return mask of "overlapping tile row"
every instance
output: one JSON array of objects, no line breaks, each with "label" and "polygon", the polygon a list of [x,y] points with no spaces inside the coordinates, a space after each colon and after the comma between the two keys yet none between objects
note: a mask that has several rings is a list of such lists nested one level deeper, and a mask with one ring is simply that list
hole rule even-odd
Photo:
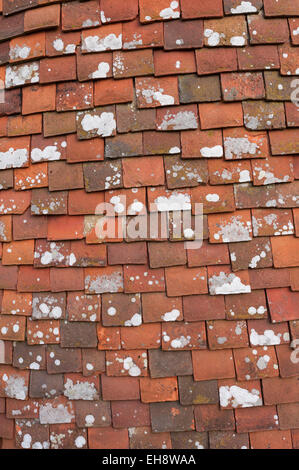
[{"label": "overlapping tile row", "polygon": [[[164,448],[299,448],[299,108],[299,0],[191,0],[92,0],[86,1],[2,0],[0,20],[0,188],[1,294],[0,341],[0,448]],[[203,245],[193,249],[195,206],[203,203]],[[125,229],[147,220],[155,213],[161,230],[155,235]],[[176,233],[176,209],[193,216],[179,238]],[[105,202],[110,204],[116,217],[105,218]],[[115,236],[106,236],[103,221],[114,229]]]}]

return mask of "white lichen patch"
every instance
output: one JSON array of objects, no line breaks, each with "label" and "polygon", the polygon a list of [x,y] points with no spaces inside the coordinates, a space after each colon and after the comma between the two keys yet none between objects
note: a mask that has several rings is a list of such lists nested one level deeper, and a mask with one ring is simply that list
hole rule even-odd
[{"label": "white lichen patch", "polygon": [[63,54],[74,54],[76,51],[76,44],[70,44],[72,43],[66,44],[65,44],[63,40],[60,38],[56,38],[52,43],[53,48],[58,52],[60,52]]},{"label": "white lichen patch", "polygon": [[248,154],[253,157],[257,157],[262,153],[259,149],[259,145],[256,143],[251,141],[246,137],[235,138],[231,137],[226,137],[224,140],[225,158],[229,160],[232,159],[240,159],[245,158]]},{"label": "white lichen patch", "polygon": [[227,274],[223,272],[219,272],[221,274],[212,276],[209,280],[209,289],[211,295],[224,295],[235,294],[250,293],[251,289],[250,285],[243,284],[243,283],[239,277],[233,273]]},{"label": "white lichen patch", "polygon": [[218,241],[221,237],[224,243],[228,243],[244,241],[250,241],[252,238],[252,230],[251,221],[243,222],[240,216],[232,216],[231,221],[223,225],[222,225],[218,231],[214,233],[214,239]]},{"label": "white lichen patch", "polygon": [[31,212],[36,215],[45,215],[49,214],[54,213],[61,208],[62,204],[62,200],[58,197],[54,197],[53,192],[52,194],[52,199],[48,202],[37,202],[36,204],[32,204],[31,207]]},{"label": "white lichen patch", "polygon": [[20,444],[23,449],[49,449],[50,445],[49,441],[35,441],[34,443],[32,435],[29,432],[29,430],[31,426],[31,421],[26,422],[26,427],[28,431],[28,432],[23,432],[22,427],[24,425],[22,421],[17,421],[17,425],[19,430],[17,434],[21,437]]},{"label": "white lichen patch", "polygon": [[106,78],[110,70],[110,66],[108,62],[100,62],[98,65],[97,70],[89,74],[89,78],[93,79],[102,78]]},{"label": "white lichen patch", "polygon": [[32,303],[32,317],[35,319],[43,319],[47,318],[54,319],[60,319],[62,316],[62,308],[59,304],[58,299],[50,294],[47,296],[43,296],[41,299],[37,296],[34,297]]},{"label": "white lichen patch", "polygon": [[160,196],[155,199],[154,202],[156,204],[158,212],[164,212],[184,210],[191,210],[191,202],[190,195],[186,193],[186,194],[174,192],[168,196]]},{"label": "white lichen patch", "polygon": [[175,114],[168,110],[163,119],[163,120],[159,126],[158,125],[158,130],[176,130],[197,129],[197,120],[194,112],[190,111],[182,111]]},{"label": "white lichen patch", "polygon": [[82,129],[86,132],[94,132],[98,135],[102,137],[107,137],[112,135],[116,129],[116,123],[114,114],[110,112],[104,112],[99,115],[85,114],[81,122]]},{"label": "white lichen patch", "polygon": [[62,264],[65,266],[71,266],[75,265],[77,261],[76,256],[72,253],[64,254],[60,251],[64,249],[64,244],[59,244],[52,242],[46,247],[48,248],[44,251],[42,246],[37,246],[34,256],[35,259],[39,260],[41,265],[46,266]]},{"label": "white lichen patch", "polygon": [[140,326],[142,323],[142,317],[139,313],[135,313],[131,318],[130,320],[125,321],[124,326],[129,326],[127,327],[136,326]]},{"label": "white lichen patch", "polygon": [[105,37],[100,37],[96,35],[88,36],[82,39],[82,51],[87,52],[97,52],[109,50],[115,50],[122,49],[122,34],[116,35],[113,32]]},{"label": "white lichen patch", "polygon": [[267,308],[264,306],[262,305],[258,307],[250,306],[247,310],[248,314],[252,316],[255,315],[262,315],[267,312]]},{"label": "white lichen patch", "polygon": [[145,209],[144,204],[137,199],[136,199],[129,205],[127,213],[129,215],[135,215],[139,214]]},{"label": "white lichen patch", "polygon": [[180,311],[177,309],[172,309],[171,311],[167,312],[162,315],[161,314],[161,319],[166,322],[172,321],[176,321],[179,317],[180,315]]},{"label": "white lichen patch", "polygon": [[84,436],[77,436],[75,440],[75,444],[76,448],[80,448],[79,449],[83,448],[86,444],[86,440]]},{"label": "white lichen patch", "polygon": [[182,182],[189,181],[195,181],[199,183],[203,182],[203,179],[201,174],[200,169],[190,165],[190,166],[184,162],[185,163],[180,163],[176,162],[175,164],[171,165],[171,169],[167,169],[166,173],[171,177],[174,178],[179,178]]},{"label": "white lichen patch", "polygon": [[64,385],[64,395],[71,400],[97,400],[99,397],[98,392],[93,382],[84,381],[83,383],[78,380],[75,384],[69,377]]},{"label": "white lichen patch", "polygon": [[15,149],[12,147],[5,151],[0,151],[0,168],[1,170],[5,169],[14,168],[20,168],[24,166],[28,163],[29,159],[29,155],[28,150],[27,148],[19,149]]},{"label": "white lichen patch", "polygon": [[265,163],[263,167],[261,166],[255,165],[254,168],[254,173],[258,181],[262,183],[264,185],[268,185],[278,183],[284,183],[289,182],[291,178],[288,174],[281,177],[277,177],[271,170],[270,165],[269,163]]},{"label": "white lichen patch", "polygon": [[264,356],[260,356],[257,361],[256,364],[257,368],[260,370],[265,370],[267,368],[270,361],[270,359],[269,355],[265,354]]},{"label": "white lichen patch", "polygon": [[60,160],[61,156],[61,152],[58,149],[58,145],[53,144],[55,145],[50,145],[45,147],[42,149],[36,147],[31,150],[31,161],[34,163],[44,161],[53,161]]},{"label": "white lichen patch", "polygon": [[240,5],[236,6],[235,8],[231,8],[231,10],[230,10],[232,14],[240,14],[249,13],[253,13],[257,12],[257,8],[249,1],[241,1]]},{"label": "white lichen patch", "polygon": [[233,36],[230,38],[230,42],[232,46],[244,46],[246,42],[246,40],[244,36]]},{"label": "white lichen patch", "polygon": [[39,411],[39,418],[41,424],[56,424],[71,423],[75,417],[73,411],[69,409],[61,403],[54,407],[51,403],[46,403],[45,405],[41,405]]},{"label": "white lichen patch", "polygon": [[238,167],[237,171],[239,172],[239,181],[240,183],[245,182],[250,182],[251,180],[251,176],[249,170],[240,170]]},{"label": "white lichen patch", "polygon": [[159,16],[164,19],[176,19],[180,17],[180,11],[176,9],[178,9],[179,5],[178,1],[171,1],[170,6],[160,11]]},{"label": "white lichen patch", "polygon": [[9,241],[7,237],[7,228],[5,223],[1,221],[0,222],[0,237],[1,241]]},{"label": "white lichen patch", "polygon": [[176,349],[182,349],[188,346],[191,340],[191,337],[189,336],[186,337],[182,335],[180,337],[172,339],[170,343],[171,348]]},{"label": "white lichen patch", "polygon": [[107,274],[99,275],[93,278],[89,275],[85,277],[85,288],[88,292],[93,293],[110,293],[117,292],[123,289],[123,277],[121,272],[116,271],[109,275]]},{"label": "white lichen patch", "polygon": [[136,365],[131,357],[126,357],[123,361],[123,366],[124,370],[128,372],[129,375],[133,377],[137,377],[141,375],[141,371],[139,367]]},{"label": "white lichen patch", "polygon": [[36,173],[34,169],[33,170],[31,174],[32,175],[20,176],[18,180],[15,180],[15,189],[22,190],[29,189],[27,188],[33,187],[46,186],[47,184],[47,179],[48,175],[47,172],[41,171]]},{"label": "white lichen patch", "polygon": [[214,193],[209,193],[211,194],[207,194],[205,198],[207,202],[218,202],[220,200],[220,196],[218,194]]},{"label": "white lichen patch", "polygon": [[202,157],[207,158],[221,158],[223,155],[223,147],[220,145],[215,145],[217,146],[209,147],[204,147],[200,149],[200,153]]},{"label": "white lichen patch", "polygon": [[5,80],[5,84],[6,88],[9,88],[22,85],[29,83],[35,83],[39,82],[39,62],[32,62],[24,65],[7,66],[6,71]]},{"label": "white lichen patch", "polygon": [[30,54],[31,48],[25,45],[21,46],[17,45],[11,48],[10,49],[9,54],[10,60],[24,60],[28,58]]},{"label": "white lichen patch", "polygon": [[273,330],[269,329],[265,330],[263,334],[258,334],[255,329],[251,329],[250,334],[250,341],[253,346],[272,346],[281,344],[282,339],[287,342],[290,338],[290,336],[288,332],[283,335],[280,333],[276,334]]},{"label": "white lichen patch", "polygon": [[231,386],[221,386],[219,389],[220,405],[225,408],[229,406],[235,408],[239,407],[244,408],[256,406],[262,406],[262,399],[259,390],[255,389],[252,389],[251,392],[248,390],[235,385]]},{"label": "white lichen patch", "polygon": [[7,397],[12,398],[19,400],[26,400],[28,391],[28,387],[26,386],[25,381],[23,377],[17,376],[12,375],[8,377],[5,373],[2,377],[2,379],[5,383],[5,388],[4,386],[5,393]]},{"label": "white lichen patch", "polygon": [[154,102],[159,102],[157,103],[161,106],[173,105],[175,102],[174,97],[170,95],[166,94],[164,94],[164,89],[160,87],[158,88],[152,87],[151,87],[144,89],[140,90],[138,87],[136,90],[136,96],[138,97],[142,96],[146,103],[149,104],[154,104]]},{"label": "white lichen patch", "polygon": [[133,49],[138,48],[138,47],[143,45],[143,42],[142,35],[135,32],[133,35],[133,39],[130,41],[124,42],[123,47],[123,49]]},{"label": "white lichen patch", "polygon": [[82,22],[82,28],[86,28],[95,27],[100,25],[100,21],[99,20],[95,20],[87,19]]},{"label": "white lichen patch", "polygon": [[204,35],[207,39],[208,45],[212,47],[218,46],[220,43],[221,37],[225,38],[225,35],[212,30],[208,28],[204,30]]}]

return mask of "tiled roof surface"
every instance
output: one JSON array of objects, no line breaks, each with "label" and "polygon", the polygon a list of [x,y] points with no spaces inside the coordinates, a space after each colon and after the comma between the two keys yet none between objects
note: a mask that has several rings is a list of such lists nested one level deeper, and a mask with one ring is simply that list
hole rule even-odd
[{"label": "tiled roof surface", "polygon": [[[0,285],[2,302],[0,318],[0,441],[2,448],[193,448],[299,448],[299,78],[299,0],[92,0],[88,1],[0,0],[0,79],[6,84],[0,100],[0,237],[1,245]],[[165,209],[181,207],[194,217],[196,204],[203,204],[203,246],[196,249],[185,243],[193,232],[189,225],[181,238],[176,237],[175,213],[162,220]],[[152,239],[148,233],[135,238],[121,231],[140,213],[140,223],[148,218],[151,210],[170,228]],[[120,229],[116,238],[104,236],[100,221],[106,220],[97,205],[110,202],[118,216],[108,220]]]}]

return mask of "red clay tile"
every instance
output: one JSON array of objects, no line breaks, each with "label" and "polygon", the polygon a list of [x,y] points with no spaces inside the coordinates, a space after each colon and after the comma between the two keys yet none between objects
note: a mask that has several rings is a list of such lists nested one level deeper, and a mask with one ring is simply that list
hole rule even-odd
[{"label": "red clay tile", "polygon": [[101,27],[82,31],[82,36],[81,51],[84,53],[100,52],[108,50],[115,50],[122,49],[122,23],[118,23],[116,24],[106,25],[102,25]]},{"label": "red clay tile", "polygon": [[128,433],[127,429],[116,429],[108,427],[103,429],[97,428],[88,428],[88,436],[89,448],[92,449],[128,449],[129,447],[129,442]]},{"label": "red clay tile", "polygon": [[191,199],[192,203],[199,204],[203,204],[203,213],[206,214],[222,212],[233,212],[235,208],[233,189],[231,186],[219,186],[215,187],[207,186],[200,186],[191,189]]},{"label": "red clay tile", "polygon": [[280,429],[282,430],[286,430],[292,428],[298,428],[298,403],[293,403],[295,404],[280,404],[276,407],[278,412]]},{"label": "red clay tile", "polygon": [[55,110],[55,98],[56,88],[55,84],[51,85],[47,85],[43,86],[34,85],[23,89],[23,93],[22,110],[23,114],[30,114],[39,112],[50,111]]},{"label": "red clay tile", "polygon": [[248,433],[238,433],[238,434],[233,431],[210,431],[209,434],[209,441],[211,449],[250,449],[249,438]]},{"label": "red clay tile", "polygon": [[122,428],[133,427],[145,426],[149,426],[150,422],[149,405],[142,403],[139,401],[134,401],[114,401],[112,404],[112,420],[114,428]]},{"label": "red clay tile", "polygon": [[195,429],[194,417],[192,407],[185,407],[181,405],[177,402],[166,402],[164,403],[152,403],[150,406],[152,428],[154,432],[181,431],[189,431]]},{"label": "red clay tile", "polygon": [[109,79],[106,81],[96,81],[94,88],[94,102],[95,106],[104,106],[116,103],[122,103],[131,102],[133,99],[133,83],[132,79],[128,78],[120,81],[116,81]]},{"label": "red clay tile", "polygon": [[81,37],[79,32],[64,33],[59,30],[52,30],[47,32],[46,33],[46,55],[51,57],[64,55],[75,54],[77,46],[79,46]]},{"label": "red clay tile", "polygon": [[[154,62],[153,53],[151,49],[145,49],[143,50],[139,50],[127,52],[125,51],[121,51],[113,52],[113,75],[115,79],[123,78],[128,77],[151,75],[154,73]],[[120,98],[117,102],[121,102]],[[156,68],[156,62],[155,65]]]},{"label": "red clay tile", "polygon": [[97,53],[85,55],[86,54],[77,53],[77,68],[78,80],[81,81],[111,77],[112,75],[112,53],[106,52],[104,53]]},{"label": "red clay tile", "polygon": [[210,49],[205,48],[201,49],[198,49],[195,51],[197,67],[197,73],[200,75],[206,75],[214,73],[227,72],[233,71],[237,70],[238,66],[237,61],[237,51],[233,48],[225,50],[221,49]]},{"label": "red clay tile", "polygon": [[183,305],[184,319],[189,322],[197,321],[202,320],[208,320],[221,319],[225,318],[225,313],[224,296],[217,296],[211,297],[206,294],[202,295],[183,296]]},{"label": "red clay tile", "polygon": [[287,0],[282,4],[280,1],[279,3],[274,1],[275,0],[264,0],[265,15],[270,16],[288,16],[297,15],[298,11],[297,9],[298,7],[298,0],[293,1],[289,0]]},{"label": "red clay tile", "polygon": [[151,47],[163,47],[163,23],[147,24],[141,24],[138,19],[132,21],[123,23],[123,49],[135,49]]},{"label": "red clay tile", "polygon": [[223,152],[222,133],[220,130],[211,130],[207,131],[197,130],[195,131],[186,131],[181,134],[182,152],[182,158],[202,158],[200,157],[209,158],[219,158],[223,156]]},{"label": "red clay tile", "polygon": [[194,74],[189,74],[187,75],[183,75],[178,77],[179,85],[179,90],[180,100],[182,103],[203,102],[209,102],[220,101],[221,97],[220,82],[218,75],[204,76],[198,76]]},{"label": "red clay tile", "polygon": [[45,32],[40,32],[25,36],[12,39],[9,43],[9,54],[10,62],[14,62],[13,63],[21,61],[34,59],[39,58],[45,56]]},{"label": "red clay tile", "polygon": [[62,29],[66,31],[94,27],[100,25],[100,10],[99,5],[97,1],[92,0],[85,3],[83,6],[82,2],[76,1],[71,4],[66,3],[62,4]]},{"label": "red clay tile", "polygon": [[260,15],[250,15],[248,18],[248,22],[250,38],[250,43],[255,44],[282,43],[288,40],[289,36],[288,24],[286,19],[281,18],[277,19],[267,19]]},{"label": "red clay tile", "polygon": [[101,382],[103,399],[112,401],[117,400],[135,400],[140,398],[139,379],[134,377],[129,377],[125,376],[121,378],[117,377],[106,376],[105,374],[101,374]]},{"label": "red clay tile", "polygon": [[203,45],[203,22],[195,20],[196,21],[185,21],[176,20],[164,23],[164,46],[166,50],[179,49],[188,49],[202,47]]},{"label": "red clay tile", "polygon": [[141,401],[145,403],[159,402],[164,401],[174,401],[178,400],[178,389],[177,380],[175,377],[171,378],[167,378],[153,379],[144,377],[140,379],[140,383]]},{"label": "red clay tile", "polygon": [[200,405],[197,405],[194,410],[195,420],[196,426],[196,430],[200,432],[206,431],[229,430],[235,430],[235,422],[234,415],[232,410],[219,409],[218,405],[210,404],[204,404]]},{"label": "red clay tile", "polygon": [[161,50],[154,51],[154,60],[155,74],[156,76],[169,75],[174,75],[188,73],[194,73],[196,70],[195,56],[193,51],[177,51],[165,52]]},{"label": "red clay tile", "polygon": [[290,431],[271,430],[273,431],[269,431],[251,432],[250,437],[251,449],[292,449],[292,441]]},{"label": "red clay tile", "polygon": [[249,99],[260,99],[265,97],[265,93],[263,77],[262,73],[252,73],[249,72],[245,73],[231,73],[221,74],[221,82],[222,90],[224,101],[237,101]]},{"label": "red clay tile", "polygon": [[48,83],[55,82],[72,80],[76,79],[76,60],[74,56],[44,59],[40,60],[40,83]]},{"label": "red clay tile", "polygon": [[250,101],[247,101],[242,103],[244,115],[244,123],[246,128],[252,130],[263,130],[280,129],[285,127],[285,114],[283,104],[279,102]]},{"label": "red clay tile", "polygon": [[181,0],[182,18],[215,17],[219,17],[223,16],[223,8],[221,0],[217,0],[212,4],[206,0],[202,0],[200,3],[196,4],[189,0]]},{"label": "red clay tile", "polygon": [[256,45],[253,51],[251,47],[247,47],[243,49],[237,49],[238,65],[241,70],[260,70],[279,69],[280,65],[278,51],[277,46],[271,45]]},{"label": "red clay tile", "polygon": [[269,377],[275,377],[279,375],[279,368],[277,362],[275,350],[274,346],[258,346],[254,349],[250,348],[234,349],[233,351],[234,357],[238,380],[252,380]]},{"label": "red clay tile", "polygon": [[247,319],[262,319],[267,317],[267,305],[266,298],[264,290],[256,290],[246,294],[229,295],[225,296],[225,305],[226,315],[227,319],[234,319],[238,320]]},{"label": "red clay tile", "polygon": [[243,114],[242,107],[240,103],[214,103],[210,104],[199,104],[199,113],[201,124],[201,129],[213,129],[223,127],[234,127],[243,125]]},{"label": "red clay tile", "polygon": [[218,320],[216,321],[211,321],[207,322],[207,333],[209,345],[209,348],[213,350],[218,349],[232,348],[245,347],[249,346],[247,327],[246,321],[240,321],[228,322],[225,320]]},{"label": "red clay tile", "polygon": [[173,448],[170,437],[170,433],[167,432],[163,433],[155,433],[151,432],[151,427],[145,427],[131,428],[129,432],[130,445],[130,449],[168,449]]},{"label": "red clay tile", "polygon": [[[71,133],[76,132],[76,117],[75,112],[66,112],[62,114],[59,114],[55,112],[48,112],[44,113],[43,117],[44,137],[58,136],[63,134],[67,134]],[[59,120],[57,119],[59,115]],[[65,140],[62,141],[65,142]]]},{"label": "red clay tile", "polygon": [[212,351],[206,350],[208,351],[192,351],[192,355],[194,374],[194,378],[196,381],[216,379],[229,378],[235,378],[235,370],[232,352],[233,351],[228,349],[226,350]]},{"label": "red clay tile", "polygon": [[235,413],[237,432],[247,432],[260,431],[275,430],[279,428],[279,421],[277,413],[275,406],[260,406],[260,407],[237,409]]},{"label": "red clay tile", "polygon": [[56,111],[66,111],[88,109],[93,107],[93,83],[91,82],[82,83],[72,82],[68,82],[64,83],[60,83],[57,85],[56,102]]},{"label": "red clay tile", "polygon": [[[166,274],[165,272],[166,279],[167,295],[170,296],[181,295],[185,295],[204,294],[208,292],[207,283],[207,276],[205,268],[191,268],[181,267],[176,267],[166,268]],[[177,284],[177,277],[181,278],[181,283],[179,287]]]}]

